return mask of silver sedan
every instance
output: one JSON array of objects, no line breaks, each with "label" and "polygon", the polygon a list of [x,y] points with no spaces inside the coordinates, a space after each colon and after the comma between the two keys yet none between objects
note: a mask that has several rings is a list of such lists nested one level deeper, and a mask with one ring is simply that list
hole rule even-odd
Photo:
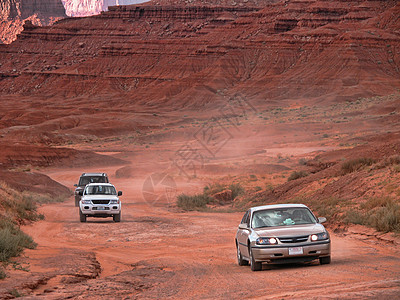
[{"label": "silver sedan", "polygon": [[329,234],[322,224],[327,219],[322,217],[317,219],[307,206],[300,204],[282,204],[278,205],[270,205],[255,207],[248,210],[244,215],[237,231],[236,238],[237,257],[239,265],[246,265],[250,263],[252,271],[262,270],[262,262],[281,264],[288,263],[306,262],[319,259],[320,264],[329,264],[331,261],[331,243]]}]

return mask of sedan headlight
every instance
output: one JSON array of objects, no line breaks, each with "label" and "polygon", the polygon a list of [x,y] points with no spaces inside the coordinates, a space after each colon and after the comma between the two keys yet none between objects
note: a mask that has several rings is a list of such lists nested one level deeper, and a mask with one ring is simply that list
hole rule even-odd
[{"label": "sedan headlight", "polygon": [[110,204],[119,204],[119,200],[110,200]]},{"label": "sedan headlight", "polygon": [[315,241],[326,240],[330,237],[329,236],[327,232],[321,232],[323,233],[313,234],[311,235],[310,238],[311,241]]},{"label": "sedan headlight", "polygon": [[82,204],[91,204],[91,200],[81,200]]},{"label": "sedan headlight", "polygon": [[256,242],[257,245],[272,245],[277,244],[277,239],[273,237],[267,238],[269,237],[261,237],[257,239]]}]

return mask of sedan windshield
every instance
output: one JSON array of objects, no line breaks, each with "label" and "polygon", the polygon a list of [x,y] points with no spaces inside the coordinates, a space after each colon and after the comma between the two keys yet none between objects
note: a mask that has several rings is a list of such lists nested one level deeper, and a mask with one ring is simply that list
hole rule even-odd
[{"label": "sedan windshield", "polygon": [[116,192],[115,187],[111,186],[97,185],[93,186],[87,186],[85,190],[85,194],[88,195],[116,195]]},{"label": "sedan windshield", "polygon": [[252,228],[271,227],[282,226],[295,225],[308,224],[312,224],[316,223],[316,220],[312,213],[306,208],[300,208],[296,207],[294,208],[284,208],[272,209],[257,211],[253,213],[252,224]]}]

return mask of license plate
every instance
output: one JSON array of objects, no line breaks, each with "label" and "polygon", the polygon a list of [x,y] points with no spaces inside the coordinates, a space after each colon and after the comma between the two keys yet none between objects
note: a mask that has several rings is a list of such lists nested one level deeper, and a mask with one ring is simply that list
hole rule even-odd
[{"label": "license plate", "polygon": [[97,210],[105,210],[105,207],[99,206],[101,207],[97,207]]},{"label": "license plate", "polygon": [[303,247],[291,247],[293,248],[289,248],[289,255],[298,255],[303,254]]}]

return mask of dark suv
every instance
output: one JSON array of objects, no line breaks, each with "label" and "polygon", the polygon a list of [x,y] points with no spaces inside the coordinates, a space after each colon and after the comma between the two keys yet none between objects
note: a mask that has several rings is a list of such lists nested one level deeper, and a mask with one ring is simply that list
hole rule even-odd
[{"label": "dark suv", "polygon": [[84,189],[87,184],[92,183],[109,183],[108,177],[106,173],[84,173],[80,176],[79,183],[74,185],[76,187],[75,192],[75,206],[77,207],[79,206],[79,202],[81,198]]}]

